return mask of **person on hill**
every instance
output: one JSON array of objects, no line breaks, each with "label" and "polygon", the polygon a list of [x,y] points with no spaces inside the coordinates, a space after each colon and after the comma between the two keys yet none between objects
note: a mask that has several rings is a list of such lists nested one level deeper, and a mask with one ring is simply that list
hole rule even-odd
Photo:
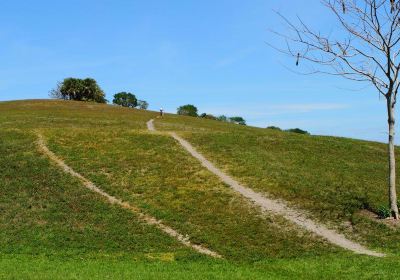
[{"label": "person on hill", "polygon": [[164,112],[163,108],[160,108],[160,117],[163,117],[164,116]]}]

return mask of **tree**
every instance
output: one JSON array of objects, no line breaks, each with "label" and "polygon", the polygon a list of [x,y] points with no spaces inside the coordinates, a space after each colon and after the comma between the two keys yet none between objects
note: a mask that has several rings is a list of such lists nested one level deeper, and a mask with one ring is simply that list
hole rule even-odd
[{"label": "tree", "polygon": [[188,116],[197,117],[198,115],[198,109],[193,105],[187,104],[189,105],[184,105],[179,107],[177,110],[177,114],[180,115],[184,115]]},{"label": "tree", "polygon": [[113,103],[121,106],[126,107],[135,108],[138,104],[138,102],[136,97],[134,94],[127,92],[121,92],[114,95]]},{"label": "tree", "polygon": [[137,103],[138,108],[140,109],[147,110],[149,105],[147,101],[142,100],[138,100]]},{"label": "tree", "polygon": [[376,89],[379,94],[385,98],[388,121],[388,150],[389,170],[388,193],[391,216],[397,220],[400,218],[397,204],[395,148],[394,140],[395,134],[395,111],[400,83],[399,79],[400,67],[400,1],[390,0],[321,0],[322,4],[333,14],[345,36],[335,38],[314,30],[300,19],[296,24],[278,12],[278,14],[289,29],[287,33],[271,31],[285,40],[285,48],[276,48],[277,50],[295,58],[297,67],[302,63],[312,67],[303,74],[320,73],[342,77],[353,81],[366,83]]},{"label": "tree", "polygon": [[244,120],[245,119],[239,116],[234,116],[236,117],[231,117],[229,118],[230,122],[231,122],[242,125],[246,125],[246,121]]},{"label": "tree", "polygon": [[66,99],[66,96],[62,96],[64,95],[61,93],[62,82],[58,82],[55,88],[51,90],[50,89],[49,95],[51,98],[60,99]]},{"label": "tree", "polygon": [[107,101],[105,98],[105,94],[94,79],[90,78],[87,78],[82,81],[83,87],[83,89],[82,100],[87,101],[94,101],[100,103],[107,103]]},{"label": "tree", "polygon": [[53,98],[57,98],[66,100],[87,101],[91,101],[101,103],[106,103],[105,94],[94,79],[90,78],[83,79],[71,78],[67,78],[57,84],[56,88],[50,91],[50,96]]}]

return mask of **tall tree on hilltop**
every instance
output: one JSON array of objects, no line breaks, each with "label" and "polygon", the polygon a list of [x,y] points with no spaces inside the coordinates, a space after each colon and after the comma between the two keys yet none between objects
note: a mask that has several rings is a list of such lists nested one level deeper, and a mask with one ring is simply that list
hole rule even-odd
[{"label": "tall tree on hilltop", "polygon": [[321,73],[342,77],[353,81],[367,83],[376,89],[379,94],[385,98],[388,120],[388,148],[389,170],[388,191],[390,211],[393,218],[399,219],[396,190],[395,147],[394,141],[395,133],[395,111],[399,87],[400,57],[400,1],[390,0],[321,0],[322,4],[334,15],[344,35],[343,37],[333,38],[313,29],[299,18],[296,24],[278,12],[278,14],[290,30],[286,33],[271,31],[285,40],[285,48],[274,48],[294,58],[297,66],[307,65],[311,67],[305,74]]}]

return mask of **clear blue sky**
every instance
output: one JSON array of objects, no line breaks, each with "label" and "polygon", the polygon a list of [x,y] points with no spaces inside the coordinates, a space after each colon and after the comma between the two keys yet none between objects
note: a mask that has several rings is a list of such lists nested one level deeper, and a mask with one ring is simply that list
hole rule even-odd
[{"label": "clear blue sky", "polygon": [[179,105],[191,103],[197,106],[201,112],[242,116],[252,125],[263,127],[273,125],[285,128],[300,127],[315,134],[334,135],[382,141],[386,141],[386,125],[385,104],[371,88],[327,76],[303,76],[292,73],[286,67],[295,68],[293,58],[288,59],[267,46],[266,41],[278,45],[282,43],[271,36],[269,28],[281,30],[281,21],[272,10],[278,10],[292,18],[296,13],[313,26],[329,31],[334,28],[334,21],[320,5],[318,0],[297,1],[259,0],[240,1],[236,0],[173,1],[133,0],[44,0],[32,1],[15,0],[0,2],[0,100],[47,98],[49,90],[59,81],[66,77],[94,77],[112,100],[112,94],[121,91],[130,91],[150,103],[150,108],[156,110],[163,106],[167,112],[174,112]]}]

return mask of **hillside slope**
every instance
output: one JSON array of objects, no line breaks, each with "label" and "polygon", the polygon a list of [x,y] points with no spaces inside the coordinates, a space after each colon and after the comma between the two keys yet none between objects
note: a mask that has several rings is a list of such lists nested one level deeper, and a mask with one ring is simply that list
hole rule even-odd
[{"label": "hillside slope", "polygon": [[[336,276],[334,267],[349,268],[344,258],[360,270],[348,272],[370,276],[379,268],[382,276],[397,273],[389,267],[398,257],[399,231],[358,215],[358,210],[364,207],[374,208],[384,201],[384,147],[380,144],[344,139],[301,136],[171,115],[155,122],[159,129],[177,131],[222,168],[248,186],[286,200],[301,208],[307,209],[314,217],[337,227],[351,237],[369,246],[392,254],[390,259],[374,260],[367,257],[357,256],[331,245],[307,232],[300,230],[279,216],[263,214],[246,200],[233,192],[192,158],[168,135],[148,133],[145,123],[157,113],[82,102],[34,100],[0,103],[0,185],[0,210],[0,255],[6,272],[13,276],[15,262],[33,262],[32,256],[43,256],[43,269],[48,269],[46,262],[56,262],[67,257],[71,262],[68,274],[82,260],[93,260],[92,266],[95,271],[99,271],[99,263],[112,259],[117,262],[111,271],[118,272],[134,259],[142,274],[147,272],[147,261],[158,261],[168,277],[175,279],[174,271],[180,273],[182,265],[189,262],[192,268],[186,275],[188,279],[201,273],[207,277],[243,279],[243,273],[253,279],[267,275],[278,277],[288,268],[287,274],[294,267],[307,278],[331,271],[325,265],[332,264],[331,276]],[[133,214],[114,205],[110,205],[101,197],[83,188],[79,181],[64,173],[39,152],[36,144],[38,131],[46,138],[49,148],[75,170],[112,195],[130,203],[188,236],[191,242],[205,246],[222,254],[226,260],[220,261],[198,254],[155,228],[139,221]],[[301,270],[302,265],[313,265],[313,270]],[[221,271],[230,270],[233,264],[239,266],[227,274]],[[362,269],[363,264],[374,263],[369,269]],[[352,223],[350,228],[342,224],[350,219]],[[210,267],[212,274],[205,268],[202,273],[201,267]]]},{"label": "hillside slope", "polygon": [[[387,204],[387,172],[386,145],[380,143],[335,137],[301,135],[273,130],[239,126],[201,119],[179,117],[172,115],[158,122],[158,128],[165,131],[175,131],[190,142],[218,166],[244,184],[258,191],[289,202],[296,208],[308,210],[312,217],[340,230],[352,238],[376,248],[389,248],[393,252],[398,252],[400,248],[400,228],[392,228],[366,216],[362,210],[377,211],[380,206]],[[398,176],[400,170],[398,165]]]}]

